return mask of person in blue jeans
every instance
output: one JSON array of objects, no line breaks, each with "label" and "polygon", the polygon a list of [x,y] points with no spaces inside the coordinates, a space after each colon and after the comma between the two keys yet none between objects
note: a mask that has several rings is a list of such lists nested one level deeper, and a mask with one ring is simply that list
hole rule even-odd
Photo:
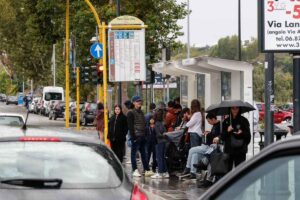
[{"label": "person in blue jeans", "polygon": [[158,173],[154,174],[156,175],[151,176],[151,178],[156,179],[165,178],[169,178],[169,174],[167,168],[167,166],[165,156],[167,137],[163,134],[166,132],[166,128],[163,122],[164,117],[165,113],[164,110],[160,109],[158,109],[155,113],[153,119],[154,117],[155,125],[155,131],[157,140],[156,149],[156,156],[158,168]]},{"label": "person in blue jeans", "polygon": [[134,108],[128,112],[127,117],[127,121],[129,132],[130,133],[132,146],[131,147],[131,160],[133,175],[133,177],[140,177],[141,175],[139,172],[137,167],[136,156],[137,151],[139,151],[141,155],[141,158],[145,174],[145,176],[151,176],[155,173],[149,170],[149,165],[147,161],[146,146],[146,137],[145,139],[146,124],[145,117],[143,112],[141,109],[142,103],[142,99],[138,96],[134,96],[132,99],[133,105],[134,103]]}]

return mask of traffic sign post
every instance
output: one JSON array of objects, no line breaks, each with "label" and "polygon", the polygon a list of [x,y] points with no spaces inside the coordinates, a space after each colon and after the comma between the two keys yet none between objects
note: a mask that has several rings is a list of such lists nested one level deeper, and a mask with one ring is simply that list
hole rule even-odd
[{"label": "traffic sign post", "polygon": [[90,48],[90,53],[93,58],[97,59],[101,59],[103,56],[103,45],[100,43],[94,43]]}]

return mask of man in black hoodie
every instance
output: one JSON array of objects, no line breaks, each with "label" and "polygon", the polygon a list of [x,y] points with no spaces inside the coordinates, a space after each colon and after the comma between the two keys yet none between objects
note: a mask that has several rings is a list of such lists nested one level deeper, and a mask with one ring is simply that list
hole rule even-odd
[{"label": "man in black hoodie", "polygon": [[139,172],[137,167],[136,156],[137,151],[139,151],[141,155],[141,158],[143,166],[145,172],[145,176],[151,176],[155,173],[149,170],[149,165],[147,161],[147,158],[145,150],[146,144],[145,134],[146,128],[146,123],[143,111],[141,109],[142,103],[142,99],[138,96],[134,96],[132,99],[132,103],[134,104],[134,108],[128,112],[127,117],[128,126],[131,137],[132,146],[131,149],[131,159],[133,175],[135,177],[140,177],[141,175]]}]

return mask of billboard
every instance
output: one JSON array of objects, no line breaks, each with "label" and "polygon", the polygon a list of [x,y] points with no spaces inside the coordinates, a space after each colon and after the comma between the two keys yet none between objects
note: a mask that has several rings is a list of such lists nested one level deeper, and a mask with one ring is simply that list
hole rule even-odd
[{"label": "billboard", "polygon": [[259,38],[260,48],[262,52],[300,52],[300,4],[298,0],[259,0],[258,3],[259,25],[258,29],[259,31]]}]

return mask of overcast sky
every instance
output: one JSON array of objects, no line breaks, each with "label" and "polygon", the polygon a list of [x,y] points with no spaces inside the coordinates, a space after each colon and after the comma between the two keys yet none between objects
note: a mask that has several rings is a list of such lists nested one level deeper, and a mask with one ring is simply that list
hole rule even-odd
[{"label": "overcast sky", "polygon": [[[190,15],[190,40],[191,46],[194,45],[200,47],[207,45],[212,45],[216,44],[221,37],[230,36],[238,33],[238,0],[190,0],[190,9],[193,11]],[[257,37],[257,0],[241,0],[241,20],[242,41],[248,40],[252,37]],[[188,42],[187,41],[187,29],[187,20],[185,19],[178,22],[183,28],[185,35],[179,39],[184,43]],[[187,2],[187,0],[177,0],[177,2]]]}]

